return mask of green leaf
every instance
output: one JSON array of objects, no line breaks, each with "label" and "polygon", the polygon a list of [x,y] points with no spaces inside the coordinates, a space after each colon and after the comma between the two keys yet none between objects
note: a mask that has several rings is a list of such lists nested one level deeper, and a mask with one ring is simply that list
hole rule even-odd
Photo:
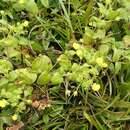
[{"label": "green leaf", "polygon": [[107,13],[107,9],[102,3],[98,3],[99,8],[99,12],[103,15],[105,15]]},{"label": "green leaf", "polygon": [[26,0],[26,5],[25,6],[26,10],[33,14],[33,15],[37,15],[38,13],[38,9],[37,5],[34,0],[28,0],[27,2]]},{"label": "green leaf", "polygon": [[88,44],[92,43],[93,39],[94,31],[88,27],[85,27],[85,33],[83,37],[83,40],[84,44]]},{"label": "green leaf", "polygon": [[127,23],[123,25],[123,29],[124,28],[127,35],[130,35],[130,31],[129,26],[130,28],[130,23]]},{"label": "green leaf", "polygon": [[24,90],[24,97],[30,96],[32,94],[33,88],[31,86],[27,86],[27,89]]},{"label": "green leaf", "polygon": [[52,67],[52,63],[50,59],[48,59],[50,58],[45,55],[41,55],[37,57],[32,63],[32,70],[37,73],[41,73],[47,71],[49,71]]},{"label": "green leaf", "polygon": [[113,63],[111,63],[110,65],[109,63],[109,68],[112,73],[116,72],[115,71],[115,68]]},{"label": "green leaf", "polygon": [[43,6],[47,8],[49,7],[49,1],[47,0],[40,0]]},{"label": "green leaf", "polygon": [[20,102],[17,107],[17,109],[20,113],[21,112],[26,109],[25,103],[24,102]]},{"label": "green leaf", "polygon": [[95,126],[97,130],[104,130],[104,129],[98,120],[97,120],[85,112],[83,112],[84,117],[94,126]]},{"label": "green leaf", "polygon": [[51,83],[54,85],[59,84],[63,82],[63,77],[59,72],[55,72],[51,78]]},{"label": "green leaf", "polygon": [[3,130],[3,127],[4,123],[0,118],[0,130]]},{"label": "green leaf", "polygon": [[59,6],[59,0],[49,0],[49,5],[55,9],[57,8],[58,10]]},{"label": "green leaf", "polygon": [[58,59],[60,66],[65,70],[69,70],[71,67],[71,62],[67,56],[63,54],[64,55],[60,55],[60,57]]},{"label": "green leaf", "polygon": [[18,51],[12,47],[9,47],[5,49],[5,54],[8,55],[6,56],[10,58],[17,57],[15,58],[20,58],[21,55],[19,51]]},{"label": "green leaf", "polygon": [[29,72],[29,70],[25,68],[26,69],[22,69],[16,70],[16,71],[20,80],[24,82],[26,84],[31,84],[35,82],[37,77],[37,75],[35,73]]},{"label": "green leaf", "polygon": [[44,116],[43,114],[43,120],[46,125],[49,121],[49,117],[46,113]]},{"label": "green leaf", "polygon": [[31,41],[31,45],[33,50],[37,52],[39,52],[43,51],[43,46],[37,42]]},{"label": "green leaf", "polygon": [[3,74],[7,73],[11,70],[13,70],[13,66],[12,66],[11,62],[8,61],[3,59],[0,59],[0,73],[4,73]]},{"label": "green leaf", "polygon": [[96,33],[94,34],[93,38],[96,39],[101,39],[105,38],[105,35],[106,33],[104,29],[98,29]]},{"label": "green leaf", "polygon": [[48,72],[43,72],[39,77],[37,81],[37,83],[41,85],[45,85],[45,84],[49,83],[51,76]]},{"label": "green leaf", "polygon": [[0,87],[5,86],[7,83],[8,85],[9,80],[8,82],[8,79],[4,78],[1,78],[0,81]]},{"label": "green leaf", "polygon": [[13,71],[9,72],[9,74],[7,76],[8,80],[10,81],[14,81],[17,77],[17,73],[14,71]]},{"label": "green leaf", "polygon": [[[84,16],[86,25],[89,23],[90,16],[92,12],[94,3],[94,0],[90,0],[89,2],[88,0],[87,8],[85,12],[85,18]],[[77,1],[76,2],[77,4]]]},{"label": "green leaf", "polygon": [[24,37],[20,37],[19,40],[19,45],[26,46],[24,45],[29,45],[29,41],[25,38]]},{"label": "green leaf", "polygon": [[130,47],[130,36],[129,35],[125,35],[123,38],[123,42],[126,48],[129,47]]},{"label": "green leaf", "polygon": [[84,90],[87,90],[88,89],[91,84],[92,86],[93,80],[91,78],[90,80],[84,81],[82,82],[82,86]]},{"label": "green leaf", "polygon": [[116,48],[112,49],[114,50],[113,58],[112,56],[113,61],[118,61],[120,59],[122,52],[122,51]]},{"label": "green leaf", "polygon": [[116,62],[115,65],[115,74],[118,74],[121,68],[121,63],[120,62]]},{"label": "green leaf", "polygon": [[4,124],[11,125],[12,123],[11,119],[8,117],[4,116],[0,118],[0,122],[1,120]]},{"label": "green leaf", "polygon": [[30,0],[26,1],[28,0],[22,0],[24,1],[20,3],[20,2],[17,3],[13,5],[13,8],[18,11],[25,10],[34,15],[37,15],[38,13],[38,9],[37,5],[34,0]]},{"label": "green leaf", "polygon": [[5,40],[4,38],[5,46],[12,47],[17,47],[18,43],[19,42],[17,38],[14,37],[9,35]]},{"label": "green leaf", "polygon": [[52,111],[50,111],[49,115],[50,117],[54,117],[60,114],[63,110],[63,105],[61,104],[57,104],[59,105],[55,105],[52,107]]},{"label": "green leaf", "polygon": [[[36,113],[34,113],[31,119],[31,122],[34,123],[38,122],[39,118],[39,115]],[[34,130],[34,129],[33,128],[33,130]]]},{"label": "green leaf", "polygon": [[109,50],[109,46],[105,44],[102,44],[99,49],[99,52],[101,56],[106,56],[108,54]]},{"label": "green leaf", "polygon": [[116,107],[121,108],[128,108],[129,110],[130,106],[130,102],[128,102],[123,100],[119,100],[121,101],[116,101],[118,102],[114,103],[113,107],[115,107],[118,108]]}]

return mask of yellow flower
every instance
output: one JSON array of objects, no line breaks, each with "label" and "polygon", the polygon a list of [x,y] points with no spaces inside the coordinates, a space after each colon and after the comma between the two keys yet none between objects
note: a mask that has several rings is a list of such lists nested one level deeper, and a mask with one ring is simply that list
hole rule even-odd
[{"label": "yellow flower", "polygon": [[74,42],[73,44],[73,48],[77,50],[78,49],[80,49],[80,45],[78,43]]},{"label": "yellow flower", "polygon": [[103,63],[102,66],[103,68],[107,68],[108,66],[108,64],[107,63]]},{"label": "yellow flower", "polygon": [[96,61],[97,64],[99,65],[103,64],[103,59],[101,58],[97,58]]},{"label": "yellow flower", "polygon": [[2,15],[5,13],[2,9],[0,12]]},{"label": "yellow flower", "polygon": [[18,119],[18,115],[14,114],[12,117],[12,120],[16,121]]},{"label": "yellow flower", "polygon": [[107,63],[104,62],[103,58],[100,57],[96,59],[96,63],[101,67],[105,68],[108,67]]},{"label": "yellow flower", "polygon": [[25,0],[19,0],[20,5],[21,4],[25,3]]},{"label": "yellow flower", "polygon": [[5,106],[9,103],[4,99],[0,100],[0,107],[2,108],[7,107]]},{"label": "yellow flower", "polygon": [[92,90],[97,91],[101,90],[100,89],[100,84],[94,83],[92,86]]},{"label": "yellow flower", "polygon": [[83,43],[85,41],[82,39],[80,39],[80,42]]},{"label": "yellow flower", "polygon": [[76,91],[73,92],[74,97],[78,95],[78,92]]},{"label": "yellow flower", "polygon": [[23,26],[26,27],[27,27],[29,23],[26,19],[26,21],[24,21]]},{"label": "yellow flower", "polygon": [[32,104],[32,100],[27,100],[27,104]]}]

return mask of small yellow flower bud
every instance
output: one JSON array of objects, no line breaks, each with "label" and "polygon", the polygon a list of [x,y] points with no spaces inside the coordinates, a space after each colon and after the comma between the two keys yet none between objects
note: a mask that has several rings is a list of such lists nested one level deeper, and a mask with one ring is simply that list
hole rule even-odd
[{"label": "small yellow flower bud", "polygon": [[78,92],[76,91],[73,92],[74,97],[78,95]]},{"label": "small yellow flower bud", "polygon": [[101,90],[100,89],[100,84],[98,84],[94,83],[92,86],[92,90],[97,91]]},{"label": "small yellow flower bud", "polygon": [[80,39],[80,42],[83,43],[85,41],[82,39]]},{"label": "small yellow flower bud", "polygon": [[103,59],[101,58],[97,58],[96,61],[97,64],[100,65],[103,63]]},{"label": "small yellow flower bud", "polygon": [[27,104],[32,104],[32,100],[27,100]]},{"label": "small yellow flower bud", "polygon": [[7,107],[5,106],[9,103],[4,99],[0,100],[0,107],[2,108]]},{"label": "small yellow flower bud", "polygon": [[98,58],[97,57],[96,62],[99,66],[104,68],[108,67],[107,63],[104,62],[103,58]]},{"label": "small yellow flower bud", "polygon": [[80,49],[80,45],[78,43],[74,42],[73,44],[73,48],[77,50],[78,49]]},{"label": "small yellow flower bud", "polygon": [[16,121],[18,119],[18,115],[14,114],[12,117],[12,120]]},{"label": "small yellow flower bud", "polygon": [[28,21],[24,21],[23,26],[26,27],[30,24],[29,23]]},{"label": "small yellow flower bud", "polygon": [[103,63],[102,66],[103,68],[107,68],[108,67],[107,63]]},{"label": "small yellow flower bud", "polygon": [[25,3],[25,0],[19,0],[20,5],[21,4]]},{"label": "small yellow flower bud", "polygon": [[17,22],[17,26],[21,25],[20,24],[20,22]]},{"label": "small yellow flower bud", "polygon": [[0,12],[3,16],[5,12],[2,10]]}]

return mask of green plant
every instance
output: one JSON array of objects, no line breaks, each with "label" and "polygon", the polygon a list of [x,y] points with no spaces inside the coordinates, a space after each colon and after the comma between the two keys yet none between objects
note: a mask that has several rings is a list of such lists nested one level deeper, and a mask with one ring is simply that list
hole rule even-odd
[{"label": "green plant", "polygon": [[43,129],[48,130],[50,129],[57,130],[63,129],[68,130],[75,130],[79,129],[84,130],[94,129],[101,130],[109,129],[122,130],[127,129],[127,123],[130,118],[129,85],[130,81],[129,77],[130,53],[130,39],[129,6],[130,2],[127,0],[91,0],[87,1],[81,0],[28,0],[1,0],[0,3],[0,58],[0,130],[18,127],[16,128],[24,127],[25,130]]}]

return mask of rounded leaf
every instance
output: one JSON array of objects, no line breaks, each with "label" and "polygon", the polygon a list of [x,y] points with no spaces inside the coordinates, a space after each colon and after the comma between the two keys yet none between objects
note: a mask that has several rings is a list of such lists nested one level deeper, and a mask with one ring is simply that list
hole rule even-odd
[{"label": "rounded leaf", "polygon": [[118,74],[121,69],[121,63],[120,62],[116,62],[115,65],[115,74]]},{"label": "rounded leaf", "polygon": [[4,74],[9,72],[7,71],[13,70],[13,66],[12,66],[11,62],[8,61],[3,59],[0,59],[0,73],[4,73]]},{"label": "rounded leaf", "polygon": [[9,72],[9,74],[7,76],[8,80],[10,81],[14,81],[17,77],[17,73],[14,71],[13,71]]},{"label": "rounded leaf", "polygon": [[65,70],[69,70],[71,67],[71,62],[67,56],[63,54],[59,56],[58,61],[61,67]]},{"label": "rounded leaf", "polygon": [[41,55],[39,56],[33,61],[32,66],[32,70],[36,72],[37,73],[41,73],[47,71],[49,71],[52,67],[52,63],[50,59],[48,59],[50,58],[45,55]]},{"label": "rounded leaf", "polygon": [[55,72],[51,78],[51,83],[54,85],[59,84],[63,82],[63,77],[59,72]]},{"label": "rounded leaf", "polygon": [[35,73],[29,72],[29,70],[25,68],[26,69],[22,69],[16,70],[16,71],[20,80],[24,82],[23,83],[27,84],[31,84],[35,82],[37,77],[37,75]]},{"label": "rounded leaf", "polygon": [[51,76],[48,72],[43,72],[39,77],[37,81],[37,83],[41,85],[45,85],[45,84],[49,83]]}]

